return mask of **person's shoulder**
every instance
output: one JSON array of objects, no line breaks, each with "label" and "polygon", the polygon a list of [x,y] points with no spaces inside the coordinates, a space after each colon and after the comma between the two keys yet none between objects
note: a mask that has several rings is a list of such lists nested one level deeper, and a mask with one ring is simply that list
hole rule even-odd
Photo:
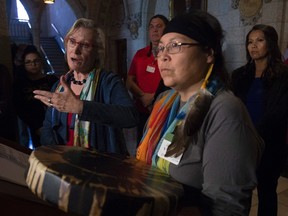
[{"label": "person's shoulder", "polygon": [[100,75],[99,76],[103,78],[111,78],[116,77],[119,75],[111,70],[107,70],[103,68],[99,70]]},{"label": "person's shoulder", "polygon": [[282,89],[283,92],[287,93],[288,87],[288,65],[283,64],[282,67],[282,68],[279,72],[278,76],[275,82],[276,87]]},{"label": "person's shoulder", "polygon": [[243,79],[247,79],[249,77],[249,73],[247,71],[247,65],[242,65],[244,66],[241,66],[233,70],[230,75],[231,80],[233,85],[235,85],[239,80]]},{"label": "person's shoulder", "polygon": [[238,97],[235,96],[233,92],[228,89],[223,89],[225,90],[220,91],[216,96],[213,101],[216,101],[220,103],[221,104],[223,104],[223,108],[224,107],[230,104],[230,105],[234,105],[234,104],[238,105],[240,101]]},{"label": "person's shoulder", "polygon": [[28,84],[30,84],[30,82],[26,75],[24,74],[22,74],[18,76],[15,76],[13,81],[14,85],[18,85],[25,86]]},{"label": "person's shoulder", "polygon": [[144,52],[145,50],[145,52],[149,51],[150,47],[149,45],[147,46],[142,48],[137,51],[138,52]]},{"label": "person's shoulder", "polygon": [[217,96],[213,99],[211,107],[213,110],[213,112],[222,113],[223,113],[224,116],[230,116],[232,115],[236,117],[238,116],[239,117],[242,115],[244,107],[244,105],[241,100],[237,97],[236,97],[232,91],[228,90],[224,90],[217,94]]},{"label": "person's shoulder", "polygon": [[275,77],[273,77],[277,79],[274,79],[274,82],[279,84],[280,83],[286,83],[287,85],[288,81],[288,65],[287,65],[283,63],[279,63],[274,65],[274,69]]},{"label": "person's shoulder", "polygon": [[148,51],[149,53],[150,47],[151,46],[147,46],[143,48],[142,48],[138,50],[137,50],[135,55],[136,57],[139,56],[143,56],[143,55],[147,56]]},{"label": "person's shoulder", "polygon": [[99,79],[101,83],[104,82],[106,82],[108,84],[112,84],[121,80],[120,76],[116,73],[112,71],[104,69],[101,69],[100,72]]},{"label": "person's shoulder", "polygon": [[231,74],[233,75],[237,75],[242,74],[246,67],[244,64],[243,66],[241,66],[233,70],[232,70]]},{"label": "person's shoulder", "polygon": [[162,98],[170,93],[174,93],[176,91],[172,89],[167,89],[169,90],[166,90],[160,93],[155,100],[154,104],[156,102]]}]

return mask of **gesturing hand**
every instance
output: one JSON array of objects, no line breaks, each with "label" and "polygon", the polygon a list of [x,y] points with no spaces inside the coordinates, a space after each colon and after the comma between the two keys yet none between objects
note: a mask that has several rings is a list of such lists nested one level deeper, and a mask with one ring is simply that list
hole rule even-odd
[{"label": "gesturing hand", "polygon": [[33,93],[35,94],[35,98],[41,101],[48,106],[52,107],[52,106],[56,109],[61,112],[72,113],[80,114],[82,113],[83,105],[83,101],[77,98],[77,97],[70,88],[65,80],[65,76],[63,74],[60,78],[60,84],[63,86],[64,90],[63,92],[53,92],[41,90],[34,90]]}]

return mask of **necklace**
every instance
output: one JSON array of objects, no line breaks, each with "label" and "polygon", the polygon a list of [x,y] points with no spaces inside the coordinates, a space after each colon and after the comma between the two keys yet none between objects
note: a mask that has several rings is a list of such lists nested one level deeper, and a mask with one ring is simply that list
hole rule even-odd
[{"label": "necklace", "polygon": [[77,80],[75,79],[74,74],[72,74],[71,81],[72,82],[74,83],[72,84],[79,85],[84,85],[82,84],[86,83],[86,79],[81,80],[83,81]]}]

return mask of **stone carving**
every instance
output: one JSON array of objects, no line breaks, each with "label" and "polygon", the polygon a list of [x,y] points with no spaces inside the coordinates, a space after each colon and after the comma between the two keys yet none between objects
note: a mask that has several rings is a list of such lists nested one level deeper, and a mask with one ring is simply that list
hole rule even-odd
[{"label": "stone carving", "polygon": [[138,38],[139,33],[138,32],[139,27],[141,27],[141,13],[139,13],[131,15],[128,19],[127,26],[130,32],[130,34],[133,40]]},{"label": "stone carving", "polygon": [[[257,20],[261,17],[262,13],[263,0],[232,0],[231,6],[233,9],[237,9],[238,8],[240,13],[240,17],[241,21],[244,26],[248,25],[252,25],[256,24]],[[265,3],[271,2],[273,0],[264,0]]]},{"label": "stone carving", "polygon": [[233,9],[237,9],[239,5],[239,0],[232,0],[231,6]]}]

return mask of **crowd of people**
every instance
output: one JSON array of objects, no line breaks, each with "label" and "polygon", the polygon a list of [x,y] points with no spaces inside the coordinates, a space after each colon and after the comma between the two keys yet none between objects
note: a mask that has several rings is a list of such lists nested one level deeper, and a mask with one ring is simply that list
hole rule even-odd
[{"label": "crowd of people", "polygon": [[[115,73],[103,69],[101,58],[104,51],[104,43],[102,31],[92,19],[80,18],[75,22],[65,37],[66,62],[70,70],[60,77],[43,74],[42,56],[35,47],[26,47],[21,56],[21,67],[17,68],[13,91],[15,108],[18,118],[27,126],[35,148],[42,145],[55,145],[78,146],[104,152],[129,155],[161,170],[183,185],[184,193],[179,206],[179,215],[249,215],[253,190],[257,187],[259,203],[258,216],[277,216],[277,196],[276,191],[278,179],[287,159],[288,147],[287,143],[288,101],[288,66],[284,64],[278,44],[278,34],[272,26],[262,24],[253,26],[247,35],[245,41],[247,61],[245,65],[229,73],[226,68],[222,48],[224,36],[222,27],[218,20],[209,13],[198,10],[192,10],[188,13],[178,15],[170,21],[163,15],[157,14],[150,19],[148,29],[150,44],[146,47],[137,51],[131,63],[126,83]],[[122,129],[138,127],[138,136],[136,145],[128,149]],[[5,108],[1,101],[0,117]]]}]

